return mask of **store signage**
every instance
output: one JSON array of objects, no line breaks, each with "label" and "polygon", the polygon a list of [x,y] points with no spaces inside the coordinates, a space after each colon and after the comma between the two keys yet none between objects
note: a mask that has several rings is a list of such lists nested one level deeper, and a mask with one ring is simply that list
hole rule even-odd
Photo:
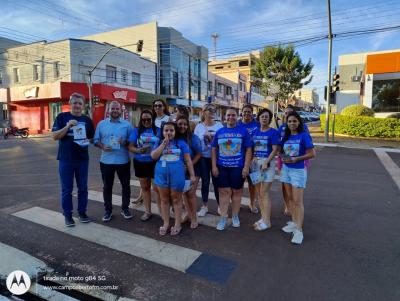
[{"label": "store signage", "polygon": [[37,98],[39,89],[39,87],[35,86],[37,87],[33,87],[25,90],[24,91],[23,93],[26,98]]},{"label": "store signage", "polygon": [[128,95],[128,91],[117,91],[113,92],[113,95],[115,99],[120,99],[127,100]]}]

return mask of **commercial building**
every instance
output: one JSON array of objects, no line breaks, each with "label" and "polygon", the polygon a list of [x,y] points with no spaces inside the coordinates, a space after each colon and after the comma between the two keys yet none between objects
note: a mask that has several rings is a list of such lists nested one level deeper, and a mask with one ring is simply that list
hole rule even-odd
[{"label": "commercial building", "polygon": [[[0,67],[3,75],[0,95],[8,95],[11,122],[14,126],[23,127],[30,127],[32,133],[41,133],[49,131],[58,113],[69,110],[68,101],[70,94],[78,92],[89,98],[87,82],[88,71],[95,65],[102,55],[114,45],[79,39],[68,39],[49,43],[45,41],[9,48],[0,55],[0,62],[4,62]],[[99,103],[93,107],[93,119],[96,124],[106,116],[107,106],[110,101],[117,100],[123,103],[124,117],[132,122],[137,118],[136,106],[138,93],[154,95],[156,78],[156,64],[153,62],[125,49],[116,48],[106,55],[92,75],[93,85],[93,96],[99,97]]]},{"label": "commercial building", "polygon": [[[246,92],[246,98],[245,102],[250,103],[259,108],[268,107],[265,97],[262,96],[258,87],[256,87],[252,84],[251,77],[251,69],[254,64],[256,59],[260,57],[260,52],[256,51],[222,60],[218,60],[209,62],[208,66],[210,72],[219,76],[235,82],[238,82],[239,86],[239,92]],[[238,80],[238,74],[241,74],[242,78],[245,78],[245,82]]]},{"label": "commercial building", "polygon": [[385,117],[396,112],[400,112],[400,49],[383,51],[349,54],[339,56],[339,70],[340,92],[336,92],[336,102],[338,113],[345,107],[351,104],[362,104],[374,110],[376,117]]},{"label": "commercial building", "polygon": [[306,110],[311,110],[318,107],[319,105],[319,96],[316,89],[302,89],[295,91],[294,96],[296,100],[296,105],[301,107]]},{"label": "commercial building", "polygon": [[156,88],[156,92],[165,97],[170,105],[175,105],[180,104],[190,106],[193,108],[201,108],[204,103],[207,99],[208,52],[207,48],[195,44],[184,37],[181,33],[170,27],[159,27],[156,21],[144,24],[138,25],[92,35],[83,38],[116,45],[133,52],[137,51],[136,46],[137,41],[143,40],[143,49],[141,55],[157,64]]}]

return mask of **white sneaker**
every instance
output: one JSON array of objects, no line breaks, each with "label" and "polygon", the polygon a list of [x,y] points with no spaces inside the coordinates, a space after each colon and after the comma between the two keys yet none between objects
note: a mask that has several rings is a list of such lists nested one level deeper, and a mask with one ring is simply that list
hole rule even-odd
[{"label": "white sneaker", "polygon": [[294,223],[290,221],[291,222],[286,223],[288,224],[282,228],[282,232],[283,231],[286,233],[293,233],[296,228],[296,225]]},{"label": "white sneaker", "polygon": [[293,232],[293,237],[291,241],[294,244],[301,244],[303,240],[304,237],[303,232],[296,228]]},{"label": "white sneaker", "polygon": [[208,207],[202,206],[200,210],[198,211],[197,216],[199,217],[203,217],[207,214],[208,210]]},{"label": "white sneaker", "polygon": [[217,209],[218,215],[221,215],[221,211],[219,205],[218,207],[218,211]]}]

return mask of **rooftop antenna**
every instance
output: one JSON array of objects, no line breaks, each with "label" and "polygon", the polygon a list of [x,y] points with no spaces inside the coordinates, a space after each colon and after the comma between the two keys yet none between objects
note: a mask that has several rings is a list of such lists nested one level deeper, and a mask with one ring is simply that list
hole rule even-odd
[{"label": "rooftop antenna", "polygon": [[217,40],[219,37],[220,36],[216,33],[213,33],[211,36],[213,40],[214,55],[213,59],[215,62],[216,58],[217,42]]}]

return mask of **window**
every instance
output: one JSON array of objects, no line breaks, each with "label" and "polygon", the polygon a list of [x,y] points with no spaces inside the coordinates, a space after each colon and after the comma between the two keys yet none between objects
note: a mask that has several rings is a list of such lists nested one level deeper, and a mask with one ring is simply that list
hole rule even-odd
[{"label": "window", "polygon": [[113,66],[107,65],[106,66],[106,78],[107,82],[116,82],[117,76],[117,68]]},{"label": "window", "polygon": [[239,61],[239,67],[249,66],[249,64],[248,60],[243,60]]},{"label": "window", "polygon": [[220,83],[217,83],[217,92],[219,93],[223,93],[223,91],[224,85]]},{"label": "window", "polygon": [[169,44],[160,44],[160,65],[170,65],[170,51],[171,45]]},{"label": "window", "polygon": [[226,86],[226,95],[232,95],[232,87],[228,86]]},{"label": "window", "polygon": [[160,93],[164,95],[170,95],[170,72],[167,70],[160,70]]},{"label": "window", "polygon": [[172,93],[170,94],[178,96],[178,73],[176,72],[172,72]]},{"label": "window", "polygon": [[3,70],[0,70],[0,85],[4,84],[3,83]]},{"label": "window", "polygon": [[33,79],[34,81],[38,81],[39,79],[39,66],[37,65],[33,65]]},{"label": "window", "polygon": [[141,75],[138,73],[132,72],[132,86],[135,87],[141,87]]},{"label": "window", "polygon": [[20,81],[20,77],[19,68],[14,68],[13,71],[14,81],[15,83],[19,83]]},{"label": "window", "polygon": [[127,83],[128,71],[125,69],[121,69],[121,80],[123,83]]},{"label": "window", "polygon": [[373,83],[372,96],[372,109],[376,112],[400,112],[400,79],[392,79],[388,80],[383,80],[375,81],[375,79]]},{"label": "window", "polygon": [[245,87],[245,83],[241,82],[239,82],[239,91],[244,92],[246,91]]},{"label": "window", "polygon": [[215,69],[223,69],[225,67],[221,66],[216,66]]},{"label": "window", "polygon": [[2,109],[2,114],[3,120],[8,120],[9,118],[8,113],[7,104],[3,104]]},{"label": "window", "polygon": [[54,74],[54,78],[59,78],[60,76],[60,63],[58,62],[54,62],[53,66]]},{"label": "window", "polygon": [[213,87],[213,85],[212,81],[208,81],[208,91],[212,91]]}]

